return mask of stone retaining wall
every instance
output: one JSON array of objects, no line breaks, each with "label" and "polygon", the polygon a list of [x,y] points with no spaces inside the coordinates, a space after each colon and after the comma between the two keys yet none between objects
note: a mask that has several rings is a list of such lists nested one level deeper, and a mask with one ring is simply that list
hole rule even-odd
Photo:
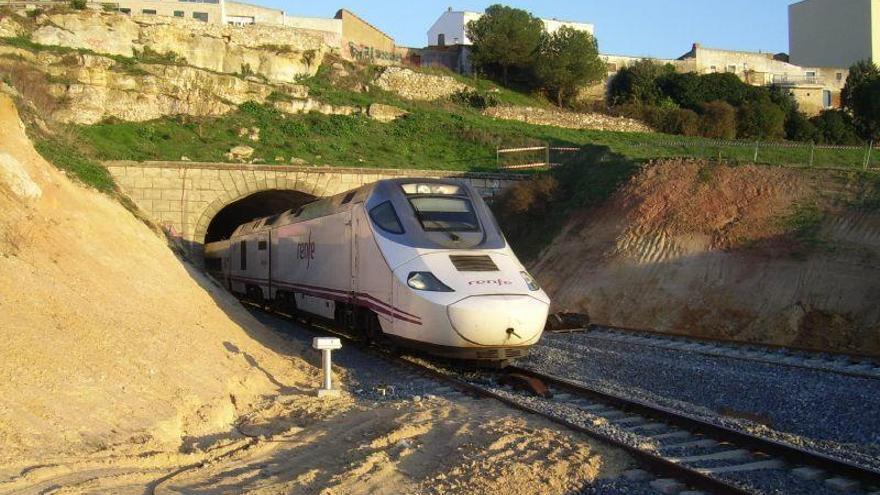
[{"label": "stone retaining wall", "polygon": [[655,132],[649,126],[637,120],[594,113],[578,113],[549,109],[526,107],[512,107],[506,106],[490,108],[485,111],[484,115],[498,119],[519,121],[539,125],[545,125],[576,129],[590,129],[606,131],[631,132]]}]

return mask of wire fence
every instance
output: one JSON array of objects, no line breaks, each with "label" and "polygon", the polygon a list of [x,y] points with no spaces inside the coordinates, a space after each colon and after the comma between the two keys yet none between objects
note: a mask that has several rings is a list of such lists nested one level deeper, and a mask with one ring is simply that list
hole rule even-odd
[{"label": "wire fence", "polygon": [[[880,171],[880,147],[872,142],[863,146],[819,145],[812,143],[743,141],[739,140],[675,139],[657,139],[641,140],[637,139],[607,145],[612,149],[635,159],[680,158],[702,159],[731,164],[756,164],[808,168]],[[496,167],[505,170],[519,170],[551,168],[562,163],[567,156],[581,148],[555,147],[549,145],[514,148],[499,148],[496,152]]]}]

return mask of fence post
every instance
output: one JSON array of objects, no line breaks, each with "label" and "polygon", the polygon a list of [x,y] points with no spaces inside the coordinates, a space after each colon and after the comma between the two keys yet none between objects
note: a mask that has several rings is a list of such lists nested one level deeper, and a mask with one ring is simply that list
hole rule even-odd
[{"label": "fence post", "polygon": [[545,153],[545,159],[546,167],[549,169],[551,167],[550,156],[550,144],[546,142]]},{"label": "fence post", "polygon": [[501,168],[500,161],[500,155],[501,155],[500,151],[500,147],[496,147],[496,169],[500,169]]},{"label": "fence post", "polygon": [[809,167],[812,168],[814,164],[815,148],[815,141],[811,141],[811,149]]},{"label": "fence post", "polygon": [[759,150],[760,141],[756,141],[755,146],[755,150],[753,159],[753,163],[757,163],[758,160]]},{"label": "fence post", "polygon": [[870,163],[871,156],[873,149],[874,145],[874,141],[872,139],[869,143],[865,161],[864,168],[866,170],[868,170]]}]

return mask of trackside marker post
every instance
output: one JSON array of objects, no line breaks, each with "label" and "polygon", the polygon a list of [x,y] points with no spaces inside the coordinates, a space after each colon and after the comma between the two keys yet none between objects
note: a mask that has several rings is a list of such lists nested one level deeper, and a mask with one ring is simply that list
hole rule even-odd
[{"label": "trackside marker post", "polygon": [[313,348],[322,352],[323,383],[321,388],[317,392],[317,397],[334,397],[339,395],[339,390],[334,390],[332,386],[332,372],[331,351],[341,349],[342,346],[339,338],[331,337],[315,337],[313,340]]}]

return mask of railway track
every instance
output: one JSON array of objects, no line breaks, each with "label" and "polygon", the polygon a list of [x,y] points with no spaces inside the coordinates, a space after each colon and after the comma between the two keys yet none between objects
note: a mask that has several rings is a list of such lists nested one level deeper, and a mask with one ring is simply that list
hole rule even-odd
[{"label": "railway track", "polygon": [[[375,348],[367,348],[368,352],[396,367],[407,369],[418,379],[428,378],[438,380],[459,391],[474,396],[494,399],[516,409],[541,416],[557,424],[608,443],[629,453],[642,468],[625,473],[625,477],[632,481],[649,483],[658,493],[691,494],[700,492],[730,495],[777,493],[850,493],[880,495],[880,471],[769,439],[720,426],[658,406],[613,395],[580,384],[525,368],[511,366],[502,371],[460,371],[418,358],[394,355]],[[312,325],[312,330],[334,334],[352,343],[357,341],[330,328]],[[524,382],[532,382],[532,387],[516,387],[509,385],[511,375]],[[544,396],[535,395],[535,389],[542,391],[541,383],[546,389]]]},{"label": "railway track", "polygon": [[567,332],[559,332],[558,334],[573,333],[581,333],[586,337],[606,341],[633,344],[663,349],[697,353],[706,355],[772,364],[782,366],[828,372],[863,378],[880,379],[880,362],[875,358],[867,356],[832,353],[756,344],[750,344],[725,340],[705,339],[647,331],[597,325],[583,331]]},{"label": "railway track", "polygon": [[628,444],[644,446],[643,451],[686,469],[736,487],[742,493],[861,493],[880,494],[880,471],[770,439],[717,425],[658,406],[621,397],[561,378],[548,375],[530,369],[513,366],[505,371],[540,380],[554,396],[550,398],[536,398],[529,401],[534,409],[543,409],[539,404],[557,409],[562,405],[581,412],[595,426],[608,426],[597,430],[617,429],[630,437]]}]

